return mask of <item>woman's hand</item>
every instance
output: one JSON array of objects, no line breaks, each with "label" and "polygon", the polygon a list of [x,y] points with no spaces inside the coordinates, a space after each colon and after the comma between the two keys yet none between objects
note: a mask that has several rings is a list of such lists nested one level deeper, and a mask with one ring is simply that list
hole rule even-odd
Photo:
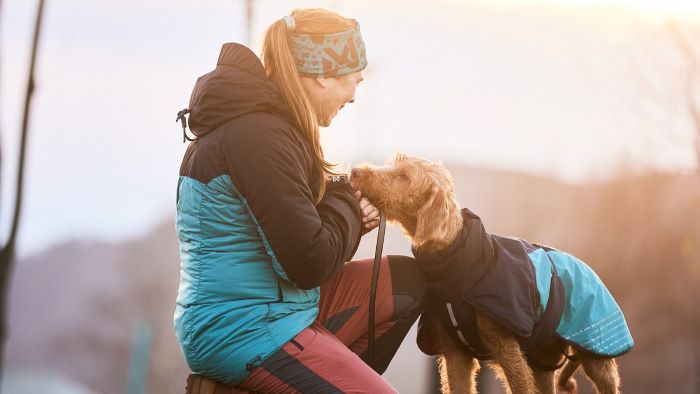
[{"label": "woman's hand", "polygon": [[361,191],[358,190],[354,193],[360,205],[363,225],[363,229],[362,233],[364,234],[370,231],[378,226],[380,221],[380,213],[378,209],[374,206],[365,198],[361,196]]}]

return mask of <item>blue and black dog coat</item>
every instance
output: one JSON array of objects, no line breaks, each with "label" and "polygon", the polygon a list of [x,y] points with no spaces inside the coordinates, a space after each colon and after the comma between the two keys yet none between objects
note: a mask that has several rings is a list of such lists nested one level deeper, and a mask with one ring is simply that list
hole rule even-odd
[{"label": "blue and black dog coat", "polygon": [[456,343],[472,357],[491,360],[491,356],[479,338],[475,311],[485,314],[512,332],[526,353],[544,344],[555,335],[576,348],[599,356],[612,357],[631,351],[634,343],[621,310],[596,273],[582,261],[561,251],[515,238],[497,236],[486,232],[480,218],[467,209],[462,209],[464,225],[459,237],[446,248],[436,253],[424,254],[414,249],[413,253],[428,282],[433,301],[421,317],[417,341],[420,349],[428,355],[435,355],[436,351],[428,322],[437,317]]}]

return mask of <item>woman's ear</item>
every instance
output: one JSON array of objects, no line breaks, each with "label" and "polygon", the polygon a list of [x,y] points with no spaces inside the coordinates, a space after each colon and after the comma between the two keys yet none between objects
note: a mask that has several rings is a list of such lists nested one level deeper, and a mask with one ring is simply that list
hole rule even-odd
[{"label": "woman's ear", "polygon": [[329,83],[328,78],[322,77],[317,77],[313,79],[315,80],[315,82],[320,88],[324,89],[328,87]]},{"label": "woman's ear", "polygon": [[303,86],[307,92],[317,92],[323,90],[328,87],[330,83],[329,78],[319,77],[301,76],[301,81]]},{"label": "woman's ear", "polygon": [[430,240],[438,240],[447,237],[448,224],[445,218],[448,211],[448,202],[447,193],[437,185],[433,185],[427,201],[418,211],[416,216],[417,220],[416,229],[413,239],[414,246],[419,247]]}]

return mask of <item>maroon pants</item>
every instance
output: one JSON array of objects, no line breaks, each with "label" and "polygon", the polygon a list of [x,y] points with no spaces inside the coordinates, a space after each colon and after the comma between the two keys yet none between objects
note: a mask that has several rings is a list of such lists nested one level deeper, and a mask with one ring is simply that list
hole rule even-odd
[{"label": "maroon pants", "polygon": [[254,370],[238,387],[260,393],[396,393],[395,389],[380,376],[386,369],[406,334],[423,309],[426,292],[426,285],[412,258],[403,256],[386,256],[382,259],[377,291],[375,321],[375,371],[366,362],[369,298],[373,258],[349,262],[335,275],[321,287],[320,312],[317,321],[296,336]]}]

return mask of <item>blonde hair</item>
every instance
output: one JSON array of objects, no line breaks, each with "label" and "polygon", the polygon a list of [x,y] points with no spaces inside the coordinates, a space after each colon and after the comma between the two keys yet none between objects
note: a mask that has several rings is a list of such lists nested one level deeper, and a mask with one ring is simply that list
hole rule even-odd
[{"label": "blonde hair", "polygon": [[[313,148],[314,159],[319,169],[318,176],[320,185],[316,202],[320,201],[324,194],[327,175],[339,175],[332,169],[335,165],[327,161],[324,157],[321,145],[317,114],[314,111],[309,98],[301,82],[289,44],[288,38],[291,33],[286,23],[282,18],[271,24],[265,33],[261,58],[265,68],[267,76],[280,92],[298,129]],[[355,22],[334,12],[323,9],[300,9],[292,11],[291,15],[296,22],[294,32],[305,34],[329,34],[349,30],[355,26]]]}]

